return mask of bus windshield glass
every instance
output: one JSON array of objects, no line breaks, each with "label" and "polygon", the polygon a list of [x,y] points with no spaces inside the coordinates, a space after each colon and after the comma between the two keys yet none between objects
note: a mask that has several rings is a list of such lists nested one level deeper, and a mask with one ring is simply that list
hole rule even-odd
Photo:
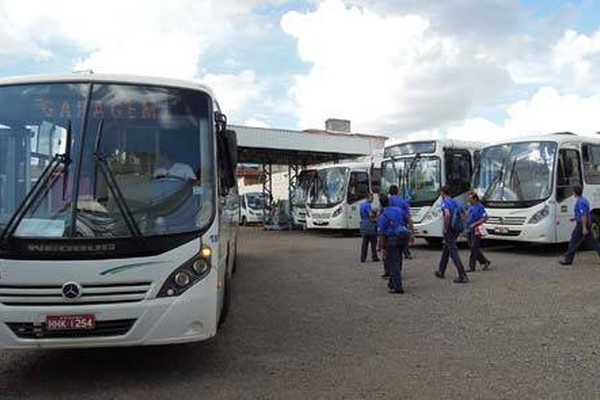
[{"label": "bus windshield glass", "polygon": [[266,200],[262,193],[248,193],[246,194],[247,198],[247,203],[249,208],[253,210],[263,210],[267,205],[265,200]]},{"label": "bus windshield glass", "polygon": [[317,171],[315,178],[314,184],[312,187],[310,198],[310,206],[314,208],[329,208],[341,203],[345,200],[348,167],[335,167],[333,168],[328,168]]},{"label": "bus windshield glass", "polygon": [[434,203],[439,196],[439,191],[441,188],[441,162],[438,157],[430,156],[425,157],[409,157],[399,158],[392,160],[387,160],[382,163],[382,189],[383,193],[388,193],[390,186],[395,185],[399,187],[400,194],[406,197],[410,201],[412,205],[430,205]]},{"label": "bus windshield glass", "polygon": [[521,206],[525,203],[535,203],[547,199],[552,193],[554,163],[557,145],[553,142],[519,142],[487,147],[482,151],[479,165],[474,177],[474,189],[484,197],[484,201],[492,205]]},{"label": "bus windshield glass", "polygon": [[[34,186],[40,186],[35,200],[24,209],[14,232],[16,237],[45,237],[54,238],[77,237],[104,238],[133,236],[132,228],[126,224],[124,215],[129,215],[139,235],[148,236],[192,232],[204,229],[210,222],[213,214],[214,172],[211,107],[211,97],[207,94],[196,90],[125,84],[81,84],[50,83],[0,87],[0,154],[10,156],[0,158],[0,231],[2,231]],[[65,153],[67,144],[71,144],[69,163],[41,181],[43,171],[57,153]]]},{"label": "bus windshield glass", "polygon": [[315,178],[316,171],[312,170],[306,170],[308,171],[303,171],[299,174],[296,188],[292,194],[292,205],[298,207],[304,207],[306,204],[308,193],[313,182]]}]

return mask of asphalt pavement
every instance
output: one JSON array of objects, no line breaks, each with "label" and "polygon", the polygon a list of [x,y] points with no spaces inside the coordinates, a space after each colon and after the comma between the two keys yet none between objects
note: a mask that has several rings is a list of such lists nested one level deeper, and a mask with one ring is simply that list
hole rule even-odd
[{"label": "asphalt pavement", "polygon": [[[241,228],[240,262],[235,281],[232,313],[216,339],[210,342],[186,345],[122,349],[0,351],[0,399],[41,398],[82,399],[530,399],[600,398],[600,262],[593,252],[580,253],[572,267],[563,269],[556,263],[563,249],[559,246],[518,247],[507,245],[484,248],[493,263],[490,271],[471,273],[471,283],[462,286],[451,282],[456,273],[450,265],[445,281],[432,276],[440,250],[422,245],[412,249],[416,259],[405,262],[405,295],[388,295],[379,263],[358,263],[359,238],[346,238],[316,233],[264,231],[259,228]],[[461,255],[466,262],[467,251],[463,248]]]}]

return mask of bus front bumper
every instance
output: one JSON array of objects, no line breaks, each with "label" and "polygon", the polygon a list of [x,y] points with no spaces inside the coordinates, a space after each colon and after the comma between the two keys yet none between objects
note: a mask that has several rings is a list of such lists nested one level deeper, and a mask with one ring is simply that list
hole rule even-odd
[{"label": "bus front bumper", "polygon": [[[154,345],[191,342],[209,339],[216,334],[217,320],[217,306],[214,291],[216,287],[216,274],[211,273],[204,280],[197,283],[179,297],[147,299],[137,303],[94,305],[44,306],[12,306],[0,305],[0,348],[73,348]],[[97,327],[89,331],[48,331],[44,325],[48,315],[94,315]]]}]

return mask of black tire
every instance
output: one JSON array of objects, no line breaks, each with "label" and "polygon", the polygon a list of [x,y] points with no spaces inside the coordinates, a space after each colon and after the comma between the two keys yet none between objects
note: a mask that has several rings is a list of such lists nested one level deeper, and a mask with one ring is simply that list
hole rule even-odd
[{"label": "black tire", "polygon": [[224,286],[223,302],[218,325],[219,329],[223,325],[228,318],[231,306],[231,296],[232,288],[231,275],[226,273],[226,275]]},{"label": "black tire", "polygon": [[241,224],[242,226],[246,226],[248,224],[247,222],[247,218],[246,216],[242,216],[241,220]]},{"label": "black tire", "polygon": [[235,274],[237,270],[238,261],[237,244],[237,239],[236,242],[234,249],[234,258],[232,268],[232,274]]},{"label": "black tire", "polygon": [[442,238],[437,238],[425,238],[426,241],[429,245],[434,246],[439,246],[442,244],[443,240]]},{"label": "black tire", "polygon": [[[592,214],[592,225],[590,231],[590,233],[594,235],[596,241],[600,240],[600,218],[599,213],[596,212]],[[585,250],[593,250],[595,249],[586,242],[585,246]]]}]

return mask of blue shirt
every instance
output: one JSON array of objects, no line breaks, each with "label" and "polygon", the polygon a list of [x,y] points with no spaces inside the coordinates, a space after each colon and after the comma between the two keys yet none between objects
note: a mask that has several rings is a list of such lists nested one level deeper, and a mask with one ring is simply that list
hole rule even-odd
[{"label": "blue shirt", "polygon": [[378,233],[385,236],[398,236],[409,233],[407,226],[409,218],[409,214],[406,210],[399,207],[389,206],[382,212],[377,221]]},{"label": "blue shirt", "polygon": [[[459,215],[456,217],[460,218],[460,215],[462,208],[461,204],[456,200],[453,198],[447,198],[449,199],[443,200],[441,208],[445,215],[445,210],[448,210],[450,214],[451,222],[450,222],[452,225],[452,219],[457,212]],[[447,227],[450,228],[452,227]]]},{"label": "blue shirt", "polygon": [[390,196],[389,197],[389,205],[392,207],[398,207],[402,209],[404,209],[410,212],[410,206],[409,202],[398,195],[392,195]]},{"label": "blue shirt", "polygon": [[469,226],[482,219],[483,218],[487,217],[487,213],[484,206],[480,203],[479,202],[470,206],[469,211],[469,216],[467,222]]},{"label": "blue shirt", "polygon": [[372,211],[372,206],[371,202],[365,200],[361,203],[360,208],[360,214],[361,222],[370,220],[370,215]]},{"label": "blue shirt", "polygon": [[591,222],[591,218],[590,207],[588,200],[584,196],[580,196],[577,200],[574,209],[574,217],[577,223],[581,224],[583,216],[586,216],[588,224],[592,223]]}]

